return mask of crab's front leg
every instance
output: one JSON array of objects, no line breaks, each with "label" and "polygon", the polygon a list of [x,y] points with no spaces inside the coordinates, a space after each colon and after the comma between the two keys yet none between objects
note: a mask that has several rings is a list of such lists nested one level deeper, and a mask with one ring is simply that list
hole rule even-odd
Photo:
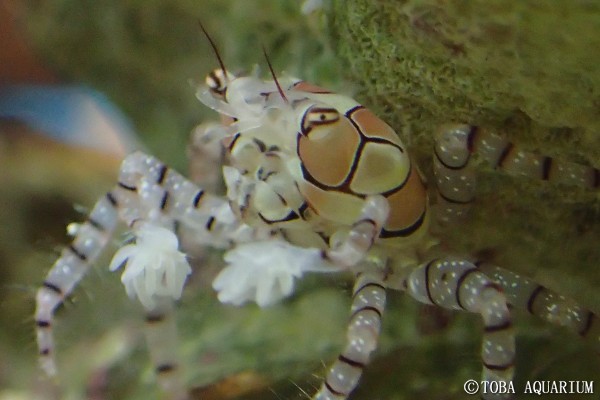
[{"label": "crab's front leg", "polygon": [[362,260],[371,248],[377,238],[378,238],[390,212],[388,201],[382,196],[369,196],[365,200],[359,219],[353,224],[346,238],[338,243],[333,243],[332,248],[324,251],[323,256],[335,264],[346,267],[352,267]]},{"label": "crab's front leg", "polygon": [[37,341],[40,360],[40,364],[45,373],[51,376],[56,374],[55,351],[53,336],[54,312],[61,304],[87,272],[109,240],[117,224],[117,209],[119,205],[119,199],[124,195],[123,190],[117,187],[98,200],[90,214],[87,221],[80,225],[71,244],[63,249],[60,256],[48,273],[42,285],[37,291],[35,316]]},{"label": "crab's front leg", "polygon": [[[142,153],[134,153],[124,160],[120,171],[118,184],[105,196],[98,201],[86,222],[78,226],[73,242],[63,250],[61,256],[52,267],[37,295],[37,306],[35,314],[38,344],[42,368],[50,375],[56,374],[52,329],[55,310],[73,290],[89,269],[108,242],[119,219],[129,226],[135,238],[134,242],[122,247],[116,254],[111,264],[111,269],[125,268],[122,279],[129,295],[138,298],[146,310],[149,331],[148,338],[153,359],[157,360],[156,369],[165,390],[173,398],[182,398],[183,388],[174,377],[177,363],[175,355],[176,341],[169,303],[180,297],[186,278],[191,271],[184,254],[179,251],[179,244],[175,231],[178,225],[184,224],[194,232],[196,240],[202,244],[217,247],[227,247],[239,227],[225,199],[210,195],[156,159]],[[162,344],[155,344],[159,338]]]},{"label": "crab's front leg", "polygon": [[227,248],[233,240],[240,240],[243,234],[238,231],[240,224],[231,211],[226,199],[207,193],[175,171],[168,168],[157,159],[139,153],[131,156],[124,164],[124,170],[129,163],[137,180],[128,184],[139,196],[138,208],[144,211],[139,215],[130,217],[129,222],[135,236],[135,243],[121,248],[115,255],[111,263],[111,270],[123,268],[122,280],[130,297],[138,297],[146,312],[146,334],[147,344],[159,384],[168,398],[178,400],[187,398],[187,391],[182,381],[177,354],[177,332],[173,311],[173,301],[181,296],[186,277],[191,271],[184,253],[180,252],[176,232],[185,227],[197,244],[219,248]]},{"label": "crab's front leg", "polygon": [[41,367],[47,374],[52,376],[56,374],[55,352],[53,336],[54,312],[70,294],[81,280],[87,273],[90,267],[96,260],[109,241],[120,218],[130,223],[141,217],[141,207],[135,205],[140,202],[136,197],[136,188],[131,181],[131,164],[127,158],[122,165],[118,184],[104,196],[99,199],[85,222],[79,225],[75,225],[73,242],[62,250],[61,255],[49,271],[42,285],[37,291],[35,316],[36,324],[36,333]]},{"label": "crab's front leg", "polygon": [[148,211],[149,192],[143,189],[142,181],[157,173],[154,180],[164,180],[167,171],[166,167],[156,171],[154,166],[149,168],[143,160],[147,156],[137,153],[125,158],[121,168],[118,184],[97,202],[86,221],[79,225],[75,225],[74,239],[71,244],[64,248],[60,256],[48,273],[37,294],[36,301],[37,305],[35,315],[38,347],[42,369],[49,375],[56,375],[53,333],[54,313],[57,308],[74,289],[96,260],[109,241],[120,218],[129,225],[142,229],[142,221],[158,220],[156,216],[152,216]]},{"label": "crab's front leg", "polygon": [[[483,370],[482,379],[487,382],[498,381],[509,382],[513,379],[515,356],[515,339],[506,298],[501,287],[485,275],[473,264],[465,260],[452,258],[447,258],[439,260],[434,260],[415,269],[406,279],[405,284],[408,293],[418,301],[446,308],[462,310],[481,314],[484,324],[484,336],[481,356],[483,363]],[[485,399],[503,398],[502,395],[489,394],[482,394]]]},{"label": "crab's front leg", "polygon": [[389,208],[386,200],[380,196],[367,197],[359,220],[353,226],[346,239],[332,249],[323,252],[323,257],[329,261],[359,271],[354,285],[350,320],[347,332],[347,342],[344,350],[330,368],[325,380],[319,391],[312,399],[317,400],[337,400],[346,399],[358,384],[364,368],[370,360],[370,355],[377,347],[386,298],[384,281],[385,270],[376,268],[365,272],[361,271],[364,266],[361,262],[379,235],[389,213]]},{"label": "crab's front leg", "polygon": [[376,348],[379,335],[380,321],[385,301],[384,271],[378,267],[368,268],[363,261],[379,235],[388,216],[387,200],[381,196],[369,196],[365,200],[361,213],[349,231],[331,244],[330,248],[323,250],[295,246],[277,237],[273,237],[266,240],[239,244],[225,254],[224,259],[228,265],[215,279],[213,286],[219,293],[219,299],[223,302],[238,305],[253,299],[259,306],[268,306],[293,292],[293,278],[299,277],[305,272],[331,272],[351,270],[357,274],[352,306],[352,313],[348,330],[346,348],[331,367],[323,385],[313,399],[346,399],[350,392],[355,388],[372,351]]}]

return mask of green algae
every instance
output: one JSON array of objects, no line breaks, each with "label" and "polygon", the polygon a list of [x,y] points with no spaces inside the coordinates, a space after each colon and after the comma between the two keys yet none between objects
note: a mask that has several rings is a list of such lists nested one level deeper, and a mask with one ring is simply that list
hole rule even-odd
[{"label": "green algae", "polygon": [[[386,119],[409,144],[427,175],[431,178],[432,135],[440,124],[455,121],[481,125],[507,136],[527,149],[600,167],[599,95],[600,83],[599,54],[594,51],[600,39],[600,8],[592,2],[440,1],[334,1],[329,19],[336,53],[348,64],[348,78],[361,85],[356,97]],[[478,197],[471,221],[445,230],[441,236],[449,248],[464,254],[474,254],[531,277],[561,293],[573,297],[595,310],[599,310],[600,260],[600,199],[597,193],[504,176],[482,167],[478,182]],[[518,354],[538,354],[543,343],[520,339]],[[533,370],[532,359],[519,355],[518,365],[529,364],[517,369],[517,382]],[[552,361],[568,358],[555,347],[549,347]],[[582,374],[594,367],[571,365],[574,372]],[[520,330],[521,338],[536,334],[534,328]]]},{"label": "green algae", "polygon": [[575,2],[463,1],[447,2],[415,0],[411,1],[370,1],[336,2],[331,17],[338,52],[351,67],[352,75],[361,81],[366,97],[393,107],[403,107],[402,120],[414,126],[414,132],[426,132],[431,125],[449,120],[471,120],[475,122],[502,122],[518,110],[540,126],[585,129],[582,138],[591,160],[598,159],[600,153],[597,136],[600,126],[598,119],[600,72],[597,67],[599,56],[593,50],[600,45],[599,6],[591,2]]},{"label": "green algae", "polygon": [[[432,134],[440,124],[455,121],[481,125],[507,136],[527,149],[600,167],[600,76],[598,46],[600,39],[600,7],[592,2],[448,1],[410,1],[336,1],[329,17],[335,50],[349,66],[349,78],[362,85],[357,97],[377,111],[411,144],[425,171],[429,174]],[[460,251],[469,252],[491,249],[498,261],[573,294],[578,294],[597,309],[599,300],[595,294],[600,281],[598,266],[600,230],[600,203],[597,193],[493,174],[483,168],[478,184],[480,194],[472,222],[445,233],[447,239]],[[510,256],[500,254],[509,249]]]}]

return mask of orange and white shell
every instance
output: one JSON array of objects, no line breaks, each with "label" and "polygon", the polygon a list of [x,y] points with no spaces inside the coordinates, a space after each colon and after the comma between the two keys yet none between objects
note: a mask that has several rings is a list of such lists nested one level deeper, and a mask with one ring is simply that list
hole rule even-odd
[{"label": "orange and white shell", "polygon": [[388,200],[390,207],[390,214],[381,234],[380,238],[404,238],[426,229],[427,197],[425,186],[417,169],[412,163],[405,147],[392,128],[365,107],[348,97],[332,93],[310,84],[300,81],[293,86],[292,90],[304,92],[311,101],[301,107],[299,120],[300,130],[297,135],[297,153],[301,163],[302,177],[299,188],[311,208],[320,216],[349,226],[356,221],[366,196],[380,194]]}]

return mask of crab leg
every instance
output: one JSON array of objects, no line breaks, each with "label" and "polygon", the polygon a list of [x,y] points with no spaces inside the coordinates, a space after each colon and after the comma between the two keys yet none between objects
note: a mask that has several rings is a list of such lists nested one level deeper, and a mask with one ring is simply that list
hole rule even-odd
[{"label": "crab leg", "polygon": [[[218,247],[227,247],[237,234],[238,225],[225,200],[208,194],[156,159],[141,153],[133,153],[123,161],[117,185],[97,202],[87,220],[77,227],[73,242],[62,250],[61,255],[51,268],[37,293],[35,317],[37,338],[41,367],[50,376],[57,374],[53,334],[54,314],[56,309],[73,290],[90,269],[108,243],[119,220],[128,225],[139,239],[140,233],[154,226],[154,232],[168,232],[175,229],[178,221],[184,221],[195,234],[195,239],[203,244]],[[140,285],[133,282],[128,289],[129,294],[136,294],[150,315],[160,314],[165,316],[166,324],[152,324],[154,333],[149,333],[149,341],[155,343],[157,338],[164,337],[167,348],[176,347],[168,343],[174,343],[174,329],[168,328],[172,322],[167,316],[169,308],[158,292],[140,294]],[[181,271],[177,277],[179,287],[170,288],[171,298],[179,298],[185,279],[185,271],[182,279]],[[116,267],[128,265],[126,257]],[[159,306],[150,300],[154,295],[160,302]],[[162,348],[153,344],[150,350]],[[131,244],[123,248],[137,245]],[[169,389],[173,393],[178,391]]]},{"label": "crab leg", "polygon": [[354,286],[350,320],[347,332],[347,342],[344,350],[330,368],[326,378],[318,393],[313,396],[312,400],[338,400],[347,399],[352,390],[357,386],[363,370],[369,362],[371,352],[376,349],[381,327],[381,318],[384,311],[386,296],[382,273],[362,273],[358,275]]},{"label": "crab leg", "polygon": [[164,393],[168,394],[170,400],[183,400],[188,398],[187,392],[183,383],[180,371],[180,367],[177,355],[178,341],[177,329],[173,311],[173,299],[165,297],[157,300],[157,305],[151,310],[147,311],[145,320],[146,324],[145,331],[147,347],[148,348],[158,382]]},{"label": "crab leg", "polygon": [[95,262],[111,236],[117,223],[117,210],[122,189],[116,188],[99,199],[89,216],[87,221],[80,225],[72,243],[63,249],[60,256],[48,273],[42,285],[37,292],[36,301],[37,307],[35,312],[36,332],[41,368],[50,376],[57,374],[54,352],[53,328],[55,311],[61,304],[88,271],[91,265]]},{"label": "crab leg", "polygon": [[369,196],[365,201],[360,217],[356,223],[354,223],[346,239],[341,242],[334,245],[332,249],[324,250],[323,257],[328,260],[331,260],[334,264],[346,266],[353,266],[363,259],[379,235],[384,224],[389,214],[389,206],[387,200],[382,196]]},{"label": "crab leg", "polygon": [[524,310],[548,322],[566,327],[587,340],[592,341],[595,345],[600,346],[600,322],[598,316],[592,311],[581,306],[571,299],[565,297],[531,280],[513,272],[487,263],[476,263],[481,270],[501,286],[510,305],[517,309]]},{"label": "crab leg", "polygon": [[475,154],[493,168],[502,170],[512,175],[516,175],[589,189],[600,189],[600,170],[587,166],[525,151],[502,137],[475,126],[456,124],[442,128],[436,136],[434,151],[434,170],[438,191],[439,217],[443,223],[459,219],[467,213],[475,197],[475,176],[472,166],[471,155]]},{"label": "crab leg", "polygon": [[[473,263],[455,258],[446,258],[439,260],[434,260],[415,269],[408,277],[406,281],[407,292],[418,301],[450,309],[459,309],[481,314],[484,324],[484,333],[481,357],[483,362],[483,369],[482,380],[489,382],[496,381],[511,382],[514,372],[515,350],[515,341],[511,318],[507,305],[506,298],[501,287],[486,276]],[[484,394],[485,399],[503,398],[502,395]]]}]

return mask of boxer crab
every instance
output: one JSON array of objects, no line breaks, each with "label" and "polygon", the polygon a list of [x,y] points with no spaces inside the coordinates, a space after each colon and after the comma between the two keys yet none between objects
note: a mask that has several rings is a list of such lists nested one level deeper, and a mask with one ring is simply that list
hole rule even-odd
[{"label": "boxer crab", "polygon": [[600,173],[597,169],[524,152],[501,137],[476,126],[456,124],[441,128],[435,139],[434,172],[438,193],[435,213],[430,205],[423,177],[392,128],[355,100],[294,78],[282,77],[263,80],[255,76],[235,76],[226,69],[217,53],[221,67],[210,73],[196,95],[202,103],[220,113],[222,122],[202,125],[200,135],[204,153],[219,156],[224,147],[227,162],[222,171],[227,191],[226,196],[208,192],[152,156],[139,152],[128,155],[122,163],[117,184],[98,201],[83,224],[71,225],[74,241],[62,251],[37,293],[36,326],[41,366],[48,375],[56,374],[53,336],[54,312],[77,285],[106,246],[119,222],[123,222],[135,238],[116,251],[109,270],[123,270],[122,281],[130,297],[139,299],[146,312],[148,346],[159,383],[169,398],[182,399],[188,396],[178,372],[172,302],[180,298],[188,275],[192,273],[185,251],[179,248],[179,235],[184,229],[197,245],[224,250],[225,267],[212,282],[221,302],[239,305],[252,300],[263,308],[293,294],[295,280],[307,273],[349,273],[355,277],[346,346],[332,366],[314,399],[346,399],[353,391],[378,342],[387,289],[401,290],[422,303],[480,314],[484,323],[482,354],[483,380],[512,382],[516,348],[510,309],[521,309],[597,341],[600,329],[596,314],[526,278],[498,267],[454,256],[440,256],[429,228],[432,219],[449,225],[463,218],[474,199],[473,153],[493,167],[509,173],[594,189],[600,187]]}]

